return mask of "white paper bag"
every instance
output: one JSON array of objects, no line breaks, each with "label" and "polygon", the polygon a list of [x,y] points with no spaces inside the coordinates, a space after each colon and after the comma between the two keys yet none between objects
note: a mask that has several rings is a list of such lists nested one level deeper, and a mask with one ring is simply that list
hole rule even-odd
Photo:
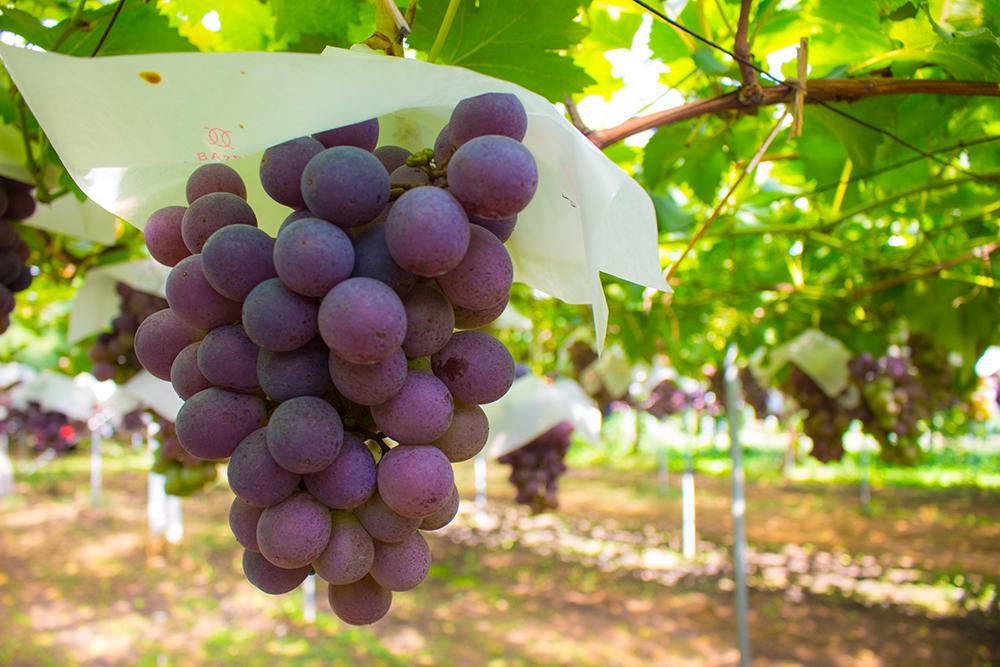
[{"label": "white paper bag", "polygon": [[569,303],[592,304],[599,348],[603,346],[608,311],[599,276],[601,271],[653,288],[668,289],[659,264],[654,207],[645,191],[585,138],[543,98],[519,86],[461,68],[331,48],[322,54],[270,53],[161,54],[90,59],[69,57],[7,46],[0,49],[6,67],[73,178],[89,197],[119,217],[139,227],[159,207],[184,203],[184,183],[195,166],[206,161],[226,161],[243,175],[262,228],[273,233],[288,210],[267,198],[256,177],[261,153],[269,146],[288,139],[378,116],[382,124],[381,142],[416,149],[429,147],[458,100],[489,91],[516,93],[527,109],[530,124],[524,141],[539,162],[539,192],[520,218],[509,244],[518,280]]},{"label": "white paper bag", "polygon": [[120,298],[116,290],[117,283],[122,282],[137,290],[162,297],[164,296],[165,283],[169,268],[149,259],[110,264],[95,268],[87,272],[83,284],[76,294],[70,316],[68,332],[69,343],[75,343],[109,328],[112,320],[120,311]]}]

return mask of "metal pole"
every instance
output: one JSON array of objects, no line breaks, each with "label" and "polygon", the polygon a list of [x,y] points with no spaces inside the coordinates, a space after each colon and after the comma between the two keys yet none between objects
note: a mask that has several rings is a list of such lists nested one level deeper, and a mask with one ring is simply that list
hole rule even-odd
[{"label": "metal pole", "polygon": [[697,420],[693,414],[685,416],[690,418],[686,419],[688,430],[687,447],[685,453],[686,466],[682,478],[682,554],[687,559],[694,559],[696,550],[695,482],[693,472],[693,451],[696,445],[696,433],[692,426],[691,422]]},{"label": "metal pole", "polygon": [[475,458],[474,463],[475,489],[475,504],[480,512],[485,511],[487,502],[487,463],[485,451],[481,451]]},{"label": "metal pole", "polygon": [[315,574],[309,574],[303,583],[304,602],[303,600],[303,612],[304,618],[307,623],[311,623],[315,622],[316,616],[316,578]]},{"label": "metal pole", "polygon": [[0,434],[0,498],[13,494],[14,488],[14,478],[13,465],[9,456],[9,438],[8,433],[4,432]]},{"label": "metal pole", "polygon": [[91,506],[97,506],[100,501],[102,478],[102,458],[101,449],[103,422],[103,415],[98,415],[93,418],[91,430],[90,480],[91,490]]},{"label": "metal pole", "polygon": [[750,667],[750,652],[748,622],[748,601],[746,575],[746,560],[745,495],[744,491],[745,479],[740,441],[740,428],[739,399],[740,387],[736,363],[738,351],[735,344],[730,344],[725,358],[726,410],[730,440],[730,451],[732,462],[732,488],[731,511],[734,522],[734,532],[733,563],[735,578],[735,599],[739,650],[741,667]]},{"label": "metal pole", "polygon": [[870,512],[871,496],[870,473],[870,456],[867,437],[862,435],[860,438],[860,457],[861,469],[859,495],[862,511],[866,513]]}]

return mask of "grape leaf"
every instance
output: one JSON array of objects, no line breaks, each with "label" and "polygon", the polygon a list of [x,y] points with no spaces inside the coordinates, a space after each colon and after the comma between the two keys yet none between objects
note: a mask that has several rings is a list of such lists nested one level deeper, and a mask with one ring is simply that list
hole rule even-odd
[{"label": "grape leaf", "polygon": [[[325,0],[272,0],[271,4],[275,19],[275,38],[286,40],[296,50],[320,51],[325,45],[348,47],[355,41],[363,38],[372,32],[374,24],[372,6],[365,0],[341,0],[337,2],[329,2]],[[358,30],[362,24],[367,24],[367,30]]]},{"label": "grape leaf", "polygon": [[[483,0],[479,3],[469,1],[461,3],[438,59],[439,63],[460,66],[519,84],[543,95],[553,101],[562,101],[566,95],[580,92],[595,81],[585,71],[560,52],[576,45],[587,35],[587,29],[575,21],[579,3],[575,0]],[[447,9],[448,0],[422,0],[419,4],[409,45],[426,53],[430,50]]]},{"label": "grape leaf", "polygon": [[10,32],[21,36],[28,42],[36,45],[47,50],[51,48],[53,36],[59,34],[43,26],[37,18],[23,11],[11,8],[4,8],[0,17],[0,30]]},{"label": "grape leaf", "polygon": [[[188,40],[180,35],[176,28],[171,26],[167,17],[159,12],[154,5],[143,3],[126,3],[115,21],[100,50],[100,56],[148,53],[197,51],[196,47]],[[89,56],[100,42],[118,6],[116,2],[94,11],[85,12],[83,18],[90,27],[87,31],[76,31],[71,34],[59,51],[67,54]],[[58,34],[65,29],[70,19],[66,19],[52,29]]]}]

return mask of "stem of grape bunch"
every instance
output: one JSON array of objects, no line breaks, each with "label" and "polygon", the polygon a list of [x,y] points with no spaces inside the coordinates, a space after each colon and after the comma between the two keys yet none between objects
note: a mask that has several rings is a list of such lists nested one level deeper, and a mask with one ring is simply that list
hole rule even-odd
[{"label": "stem of grape bunch", "polygon": [[436,61],[449,33],[455,17],[460,6],[461,0],[449,0],[449,3],[435,39],[428,56],[428,62],[432,63]]}]

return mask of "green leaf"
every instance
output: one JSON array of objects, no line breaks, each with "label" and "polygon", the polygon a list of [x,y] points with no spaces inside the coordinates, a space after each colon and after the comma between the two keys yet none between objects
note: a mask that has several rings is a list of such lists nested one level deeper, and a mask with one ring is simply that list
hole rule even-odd
[{"label": "green leaf", "polygon": [[[359,35],[358,28],[364,22],[368,25],[367,33],[371,34],[374,28],[373,7],[365,0],[339,0],[335,3],[324,0],[270,0],[275,19],[275,37],[297,46],[296,50],[320,51],[327,45],[345,47],[350,46]],[[362,39],[368,35],[361,35]]]},{"label": "green leaf", "polygon": [[[483,0],[478,3],[470,1],[461,3],[438,59],[439,63],[460,66],[516,83],[541,94],[552,101],[562,101],[566,95],[580,92],[595,80],[561,52],[578,44],[587,34],[587,29],[575,21],[579,3],[575,0]],[[449,0],[421,0],[409,44],[425,53],[430,50],[444,16]]]},{"label": "green leaf", "polygon": [[[172,24],[177,26],[181,34],[203,51],[253,51],[266,50],[274,40],[275,20],[269,4],[258,2],[220,2],[216,0],[173,0],[163,11],[170,9],[169,16]],[[220,26],[218,30],[213,30],[202,21],[214,12]]]},{"label": "green leaf", "polygon": [[50,29],[43,26],[37,18],[23,11],[11,8],[4,8],[0,17],[0,30],[20,35],[28,42],[49,50],[55,35],[59,34],[58,30],[54,32]]},{"label": "green leaf", "polygon": [[[187,52],[198,50],[190,41],[180,35],[177,29],[170,25],[168,17],[160,13],[154,5],[136,2],[128,2],[115,20],[99,52],[100,56],[168,52]],[[117,2],[97,10],[85,12],[83,17],[89,26],[89,30],[73,32],[59,50],[63,53],[74,55],[91,55],[105,33],[114,15]],[[59,31],[66,29],[67,19],[52,29]]]}]

